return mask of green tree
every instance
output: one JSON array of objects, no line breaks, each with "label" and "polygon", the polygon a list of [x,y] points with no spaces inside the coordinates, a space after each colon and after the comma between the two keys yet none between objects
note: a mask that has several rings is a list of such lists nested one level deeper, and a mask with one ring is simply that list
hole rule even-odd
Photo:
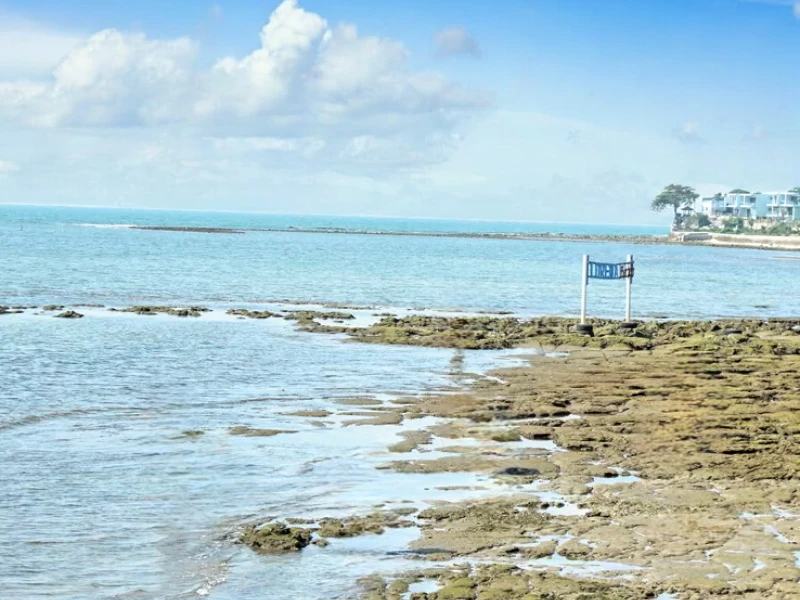
[{"label": "green tree", "polygon": [[674,213],[673,223],[676,228],[682,224],[683,216],[678,212],[682,209],[693,210],[695,202],[699,196],[692,187],[675,184],[670,184],[663,189],[661,193],[652,201],[651,207],[654,211],[661,212],[668,208],[672,208]]},{"label": "green tree", "polygon": [[744,226],[744,222],[742,218],[736,217],[730,217],[724,220],[723,227],[723,233],[735,233],[741,230]]},{"label": "green tree", "polygon": [[709,227],[712,225],[711,220],[709,216],[703,213],[698,213],[696,223],[698,228]]},{"label": "green tree", "polygon": [[748,194],[751,193],[747,190],[745,190],[740,188],[736,188],[736,189],[730,191],[729,194]]},{"label": "green tree", "polygon": [[792,192],[790,193],[800,194],[800,186],[796,186],[798,187],[795,187],[788,191]]}]

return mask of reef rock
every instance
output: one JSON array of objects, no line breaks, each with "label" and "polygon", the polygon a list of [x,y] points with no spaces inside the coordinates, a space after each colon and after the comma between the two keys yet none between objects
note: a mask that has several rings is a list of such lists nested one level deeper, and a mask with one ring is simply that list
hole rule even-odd
[{"label": "reef rock", "polygon": [[312,542],[312,532],[307,529],[289,527],[282,523],[275,523],[261,527],[249,527],[242,532],[240,541],[257,552],[265,554],[280,554],[300,551]]}]

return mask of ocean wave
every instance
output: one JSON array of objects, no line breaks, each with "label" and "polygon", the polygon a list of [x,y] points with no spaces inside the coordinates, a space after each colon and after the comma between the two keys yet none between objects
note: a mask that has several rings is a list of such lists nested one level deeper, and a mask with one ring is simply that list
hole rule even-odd
[{"label": "ocean wave", "polygon": [[98,406],[94,407],[79,408],[56,411],[42,414],[34,414],[6,421],[0,421],[0,432],[4,432],[10,430],[52,420],[77,416],[82,416],[115,411],[124,411],[128,413],[145,413],[152,409],[145,407],[115,406]]},{"label": "ocean wave", "polygon": [[134,228],[138,225],[134,224],[110,224],[88,223],[80,223],[76,226],[84,227],[88,227],[106,229],[129,229]]}]

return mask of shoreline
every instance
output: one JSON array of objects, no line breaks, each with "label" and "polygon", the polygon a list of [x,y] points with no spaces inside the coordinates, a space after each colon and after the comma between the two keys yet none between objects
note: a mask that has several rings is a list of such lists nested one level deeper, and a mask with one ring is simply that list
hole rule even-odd
[{"label": "shoreline", "polygon": [[[621,328],[615,322],[597,322],[598,333],[593,339],[572,335],[570,319],[540,319],[527,337],[516,337],[513,346],[538,351],[527,366],[497,370],[457,393],[411,398],[372,408],[378,421],[407,422],[433,417],[443,422],[405,434],[405,440],[388,448],[398,457],[379,467],[400,473],[476,473],[506,487],[488,498],[442,503],[403,513],[391,511],[340,518],[333,523],[307,523],[304,528],[266,529],[259,543],[280,545],[297,536],[326,546],[331,538],[379,534],[417,526],[420,535],[407,549],[396,548],[420,562],[420,569],[392,576],[385,573],[362,580],[363,598],[370,600],[528,599],[533,591],[564,600],[593,597],[642,600],[670,593],[669,598],[788,598],[800,578],[800,498],[796,495],[800,469],[800,400],[794,392],[794,375],[800,367],[800,338],[792,321],[681,322],[640,325],[639,332]],[[420,319],[408,318],[391,324],[409,335],[382,329],[376,339],[358,336],[353,341],[461,348],[466,337],[479,340],[496,333],[503,319],[427,319],[428,335],[420,335]]]},{"label": "shoreline", "polygon": [[673,245],[787,251],[800,251],[800,239],[796,236],[761,236],[738,234],[727,234],[692,232],[673,232],[663,235],[551,233],[449,232],[399,231],[348,229],[342,228],[312,228],[290,227],[268,228],[221,228],[178,226],[159,226],[129,225],[124,229],[154,231],[217,234],[244,234],[249,232],[376,236],[481,239],[515,241],[548,241],[586,243],[612,243],[642,245]]},{"label": "shoreline", "polygon": [[[350,541],[381,539],[387,556],[404,556],[419,568],[375,574],[360,581],[363,600],[527,600],[538,597],[565,600],[612,597],[620,600],[734,598],[747,600],[790,598],[800,577],[800,401],[795,386],[800,363],[800,318],[640,322],[632,329],[613,320],[592,319],[596,335],[589,337],[575,333],[576,319],[552,317],[376,315],[374,324],[358,326],[343,311],[297,311],[283,314],[231,309],[230,319],[286,319],[307,333],[344,335],[352,342],[453,349],[452,371],[473,382],[442,393],[338,402],[340,410],[286,413],[305,426],[274,429],[233,427],[228,434],[257,440],[292,434],[320,419],[343,420],[342,426],[404,428],[386,441],[388,455],[365,468],[431,478],[425,489],[444,490],[454,473],[484,485],[465,490],[467,498],[448,501],[419,500],[419,490],[395,491],[391,501],[364,512],[318,516],[277,512],[239,524],[231,538],[260,554],[305,553],[310,562],[320,552],[338,552]],[[463,349],[515,348],[536,353],[527,366],[502,368],[476,378],[463,370]],[[206,316],[203,307],[150,306],[103,311],[138,318]],[[68,307],[47,305],[53,317]],[[185,431],[187,441],[203,435],[201,431]]]}]

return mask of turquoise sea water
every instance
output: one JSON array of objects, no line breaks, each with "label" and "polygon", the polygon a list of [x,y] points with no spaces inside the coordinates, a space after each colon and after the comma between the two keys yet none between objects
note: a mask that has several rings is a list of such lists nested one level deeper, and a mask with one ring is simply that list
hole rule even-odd
[{"label": "turquoise sea water", "polygon": [[[581,255],[613,262],[635,254],[634,315],[665,315],[673,318],[736,315],[791,316],[798,313],[800,263],[779,252],[652,245],[260,232],[230,235],[134,230],[124,225],[260,228],[333,227],[376,231],[630,233],[655,236],[666,232],[653,228],[321,217],[0,206],[0,305],[89,304],[203,304],[217,310],[200,318],[146,317],[84,307],[85,319],[68,322],[34,310],[0,319],[0,598],[132,599],[209,597],[227,600],[258,598],[316,599],[353,597],[352,585],[361,574],[405,567],[403,558],[389,551],[406,542],[388,537],[345,542],[290,557],[257,557],[231,543],[232,531],[252,519],[323,516],[371,509],[378,503],[448,497],[438,486],[477,483],[462,476],[395,475],[374,466],[392,459],[385,449],[404,428],[422,427],[412,422],[390,427],[341,427],[349,408],[335,402],[363,395],[387,401],[399,396],[451,388],[515,357],[506,353],[467,353],[463,357],[446,350],[357,345],[335,337],[300,333],[284,320],[242,321],[223,316],[227,307],[288,308],[286,302],[331,302],[377,308],[361,311],[364,317],[389,309],[511,311],[518,314],[577,314]],[[590,313],[621,317],[625,288],[617,282],[591,283]],[[236,437],[227,432],[234,425],[298,431],[269,438]],[[337,414],[319,423],[285,414],[304,409],[327,410]],[[189,429],[205,433],[191,438],[180,435]]]}]

